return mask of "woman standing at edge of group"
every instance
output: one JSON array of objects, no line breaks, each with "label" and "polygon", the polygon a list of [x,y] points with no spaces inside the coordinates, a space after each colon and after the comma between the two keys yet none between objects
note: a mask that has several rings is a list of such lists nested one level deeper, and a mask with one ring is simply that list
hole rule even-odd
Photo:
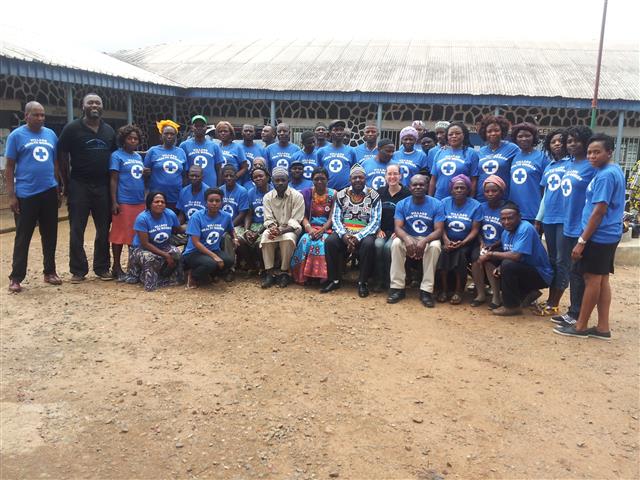
[{"label": "woman standing at edge of group", "polygon": [[475,197],[480,203],[485,201],[483,185],[486,179],[491,175],[496,175],[503,180],[507,188],[504,194],[505,199],[509,192],[508,188],[510,175],[510,170],[513,159],[520,151],[520,148],[512,142],[505,140],[507,138],[511,124],[505,117],[501,116],[487,115],[481,121],[478,130],[478,134],[487,143],[481,147],[478,153],[479,158],[477,172],[479,189],[478,187]]},{"label": "woman standing at edge of group", "polygon": [[145,210],[145,188],[143,175],[144,165],[142,157],[136,152],[141,140],[142,132],[136,125],[125,125],[118,130],[117,137],[120,148],[111,154],[110,165],[110,188],[112,219],[109,240],[112,245],[113,258],[112,277],[119,279],[123,278],[125,274],[121,265],[121,254],[125,244],[131,248],[134,235],[134,223],[138,215]]},{"label": "woman standing at edge of group", "polygon": [[[610,274],[614,273],[615,252],[622,235],[622,224],[625,202],[625,178],[620,166],[612,162],[614,147],[614,139],[608,135],[596,134],[589,140],[587,150],[588,161],[598,171],[586,189],[586,200],[581,221],[581,232],[577,242],[572,251],[572,259],[577,262],[576,270],[584,276],[585,288],[579,316],[575,325],[558,326],[553,331],[558,334],[577,337],[588,337],[610,340],[609,316],[611,300]],[[593,310],[597,305],[598,319],[597,326],[588,328],[588,322]]]},{"label": "woman standing at edge of group", "polygon": [[536,220],[536,229],[540,229],[540,224],[545,236],[548,255],[553,272],[553,278],[549,287],[548,297],[546,301],[534,305],[533,313],[539,316],[559,315],[558,304],[568,284],[570,260],[570,252],[565,251],[566,245],[563,235],[564,205],[561,184],[569,162],[566,156],[566,133],[564,129],[557,129],[550,132],[546,137],[544,142],[543,151],[551,161],[544,170],[540,185],[545,189]]}]

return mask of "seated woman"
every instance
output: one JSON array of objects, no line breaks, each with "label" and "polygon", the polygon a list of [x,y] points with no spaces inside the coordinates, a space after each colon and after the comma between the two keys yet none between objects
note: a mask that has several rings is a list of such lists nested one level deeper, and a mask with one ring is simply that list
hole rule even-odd
[{"label": "seated woman", "polygon": [[135,233],[130,254],[128,271],[125,281],[130,284],[142,282],[146,291],[152,291],[157,288],[182,283],[183,275],[180,250],[168,242],[172,233],[180,233],[180,226],[176,214],[167,207],[165,193],[153,191],[147,195],[145,204],[146,209],[138,215],[134,224]]},{"label": "seated woman", "polygon": [[440,303],[449,300],[448,277],[451,271],[455,276],[455,286],[454,293],[450,298],[450,304],[455,305],[461,304],[467,275],[467,266],[470,260],[470,255],[472,248],[480,229],[481,215],[479,201],[469,197],[472,185],[470,178],[463,174],[455,176],[451,181],[450,188],[451,195],[442,201],[445,218],[445,230],[443,234],[443,245],[437,268],[440,272],[441,290],[437,298]]},{"label": "seated woman", "polygon": [[313,278],[323,281],[327,280],[327,268],[324,242],[331,232],[332,220],[336,191],[327,187],[328,173],[323,167],[316,167],[312,174],[313,187],[302,191],[305,204],[305,214],[302,225],[305,232],[300,239],[291,260],[291,268],[293,279],[296,283],[303,284]]},{"label": "seated woman", "polygon": [[500,281],[492,275],[496,265],[490,261],[481,264],[479,258],[483,252],[490,250],[499,243],[503,228],[500,222],[500,211],[504,203],[504,197],[506,190],[506,185],[503,179],[497,175],[490,175],[483,181],[483,197],[485,201],[480,204],[481,219],[481,232],[478,236],[479,242],[474,248],[471,255],[472,265],[472,275],[476,288],[476,296],[471,303],[472,308],[483,304],[486,300],[485,282],[488,278],[492,291],[492,300],[488,308],[493,309],[500,307],[502,303],[500,292]]},{"label": "seated woman", "polygon": [[240,244],[238,250],[238,265],[244,264],[248,270],[258,270],[261,260],[261,256],[258,250],[261,236],[264,231],[264,214],[263,199],[264,195],[272,189],[270,182],[270,176],[266,168],[259,166],[255,166],[257,159],[254,159],[254,167],[251,174],[252,180],[255,185],[248,193],[249,210],[245,218],[244,227],[237,227],[236,231]]},{"label": "seated woman", "polygon": [[221,211],[223,199],[223,192],[218,188],[208,188],[205,192],[206,209],[198,211],[191,216],[187,228],[188,241],[183,255],[186,267],[188,268],[187,287],[194,288],[210,281],[212,277],[229,269],[233,266],[234,258],[222,250],[222,241],[225,233],[231,237],[234,247],[238,247],[238,241],[235,235],[231,214]]}]

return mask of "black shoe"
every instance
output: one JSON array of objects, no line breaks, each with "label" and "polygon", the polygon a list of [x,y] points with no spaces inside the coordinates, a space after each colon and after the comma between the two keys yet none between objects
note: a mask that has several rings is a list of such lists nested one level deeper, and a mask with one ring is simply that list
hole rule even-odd
[{"label": "black shoe", "polygon": [[392,304],[398,303],[400,301],[405,298],[405,290],[403,289],[395,289],[391,288],[388,295],[387,299],[387,303]]},{"label": "black shoe", "polygon": [[110,281],[114,280],[114,278],[109,271],[105,271],[107,272],[97,272],[95,273],[98,278],[103,281]]},{"label": "black shoe", "polygon": [[368,297],[369,295],[369,290],[366,282],[358,282],[358,293],[359,297],[364,298]]},{"label": "black shoe", "polygon": [[291,282],[291,277],[287,274],[281,274],[278,278],[278,287],[281,288],[286,288]]},{"label": "black shoe", "polygon": [[568,313],[565,313],[565,314],[554,316],[550,318],[550,321],[559,325],[565,326],[568,325],[573,325],[576,323],[576,319],[572,318]]},{"label": "black shoe", "polygon": [[333,281],[329,281],[324,287],[320,289],[320,293],[324,294],[327,293],[331,292],[340,288],[341,287],[341,283],[339,281],[335,282]]},{"label": "black shoe", "polygon": [[270,274],[265,274],[265,276],[261,284],[261,288],[266,289],[272,287],[276,282],[276,280],[274,276]]},{"label": "black shoe", "polygon": [[435,305],[434,299],[432,293],[420,290],[420,300],[424,306],[429,308],[433,308]]},{"label": "black shoe", "polygon": [[560,326],[554,328],[553,332],[560,335],[576,337],[581,338],[589,338],[589,330],[587,329],[580,331],[576,330],[574,325],[564,327]]},{"label": "black shoe", "polygon": [[592,327],[587,329],[588,336],[591,338],[595,338],[608,341],[611,340],[611,335],[610,331],[606,332],[599,332],[596,327]]}]

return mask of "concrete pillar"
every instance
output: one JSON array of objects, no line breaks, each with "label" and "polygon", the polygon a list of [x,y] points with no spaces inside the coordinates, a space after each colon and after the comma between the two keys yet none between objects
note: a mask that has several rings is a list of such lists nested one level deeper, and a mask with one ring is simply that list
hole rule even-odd
[{"label": "concrete pillar", "polygon": [[494,112],[494,116],[496,116],[500,115],[500,109],[499,107],[495,107]]},{"label": "concrete pillar", "polygon": [[275,100],[271,100],[270,107],[270,123],[275,129],[276,125],[276,104]]},{"label": "concrete pillar", "polygon": [[177,102],[176,97],[173,97],[172,100],[172,118],[174,122],[179,123],[179,121],[177,117]]},{"label": "concrete pillar", "polygon": [[378,103],[377,108],[377,114],[376,125],[379,132],[382,130],[383,111],[383,107],[382,103]]},{"label": "concrete pillar", "polygon": [[128,125],[133,123],[132,104],[132,95],[129,91],[129,93],[127,93],[127,121]]},{"label": "concrete pillar", "polygon": [[67,122],[70,122],[74,120],[73,105],[73,88],[71,84],[67,84],[66,87],[66,98],[67,118]]},{"label": "concrete pillar", "polygon": [[624,111],[619,111],[618,123],[616,141],[616,147],[614,156],[615,162],[619,164],[621,159],[621,153],[622,140],[624,124],[624,119],[625,115]]}]

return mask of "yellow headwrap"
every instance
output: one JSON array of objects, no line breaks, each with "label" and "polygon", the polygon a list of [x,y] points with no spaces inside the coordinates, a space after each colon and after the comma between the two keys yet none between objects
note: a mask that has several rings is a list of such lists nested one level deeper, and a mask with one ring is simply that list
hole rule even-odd
[{"label": "yellow headwrap", "polygon": [[167,126],[173,127],[176,131],[176,133],[179,131],[180,125],[172,121],[173,120],[165,119],[167,120],[162,120],[158,122],[156,122],[157,128],[160,134],[162,134],[163,128]]}]

